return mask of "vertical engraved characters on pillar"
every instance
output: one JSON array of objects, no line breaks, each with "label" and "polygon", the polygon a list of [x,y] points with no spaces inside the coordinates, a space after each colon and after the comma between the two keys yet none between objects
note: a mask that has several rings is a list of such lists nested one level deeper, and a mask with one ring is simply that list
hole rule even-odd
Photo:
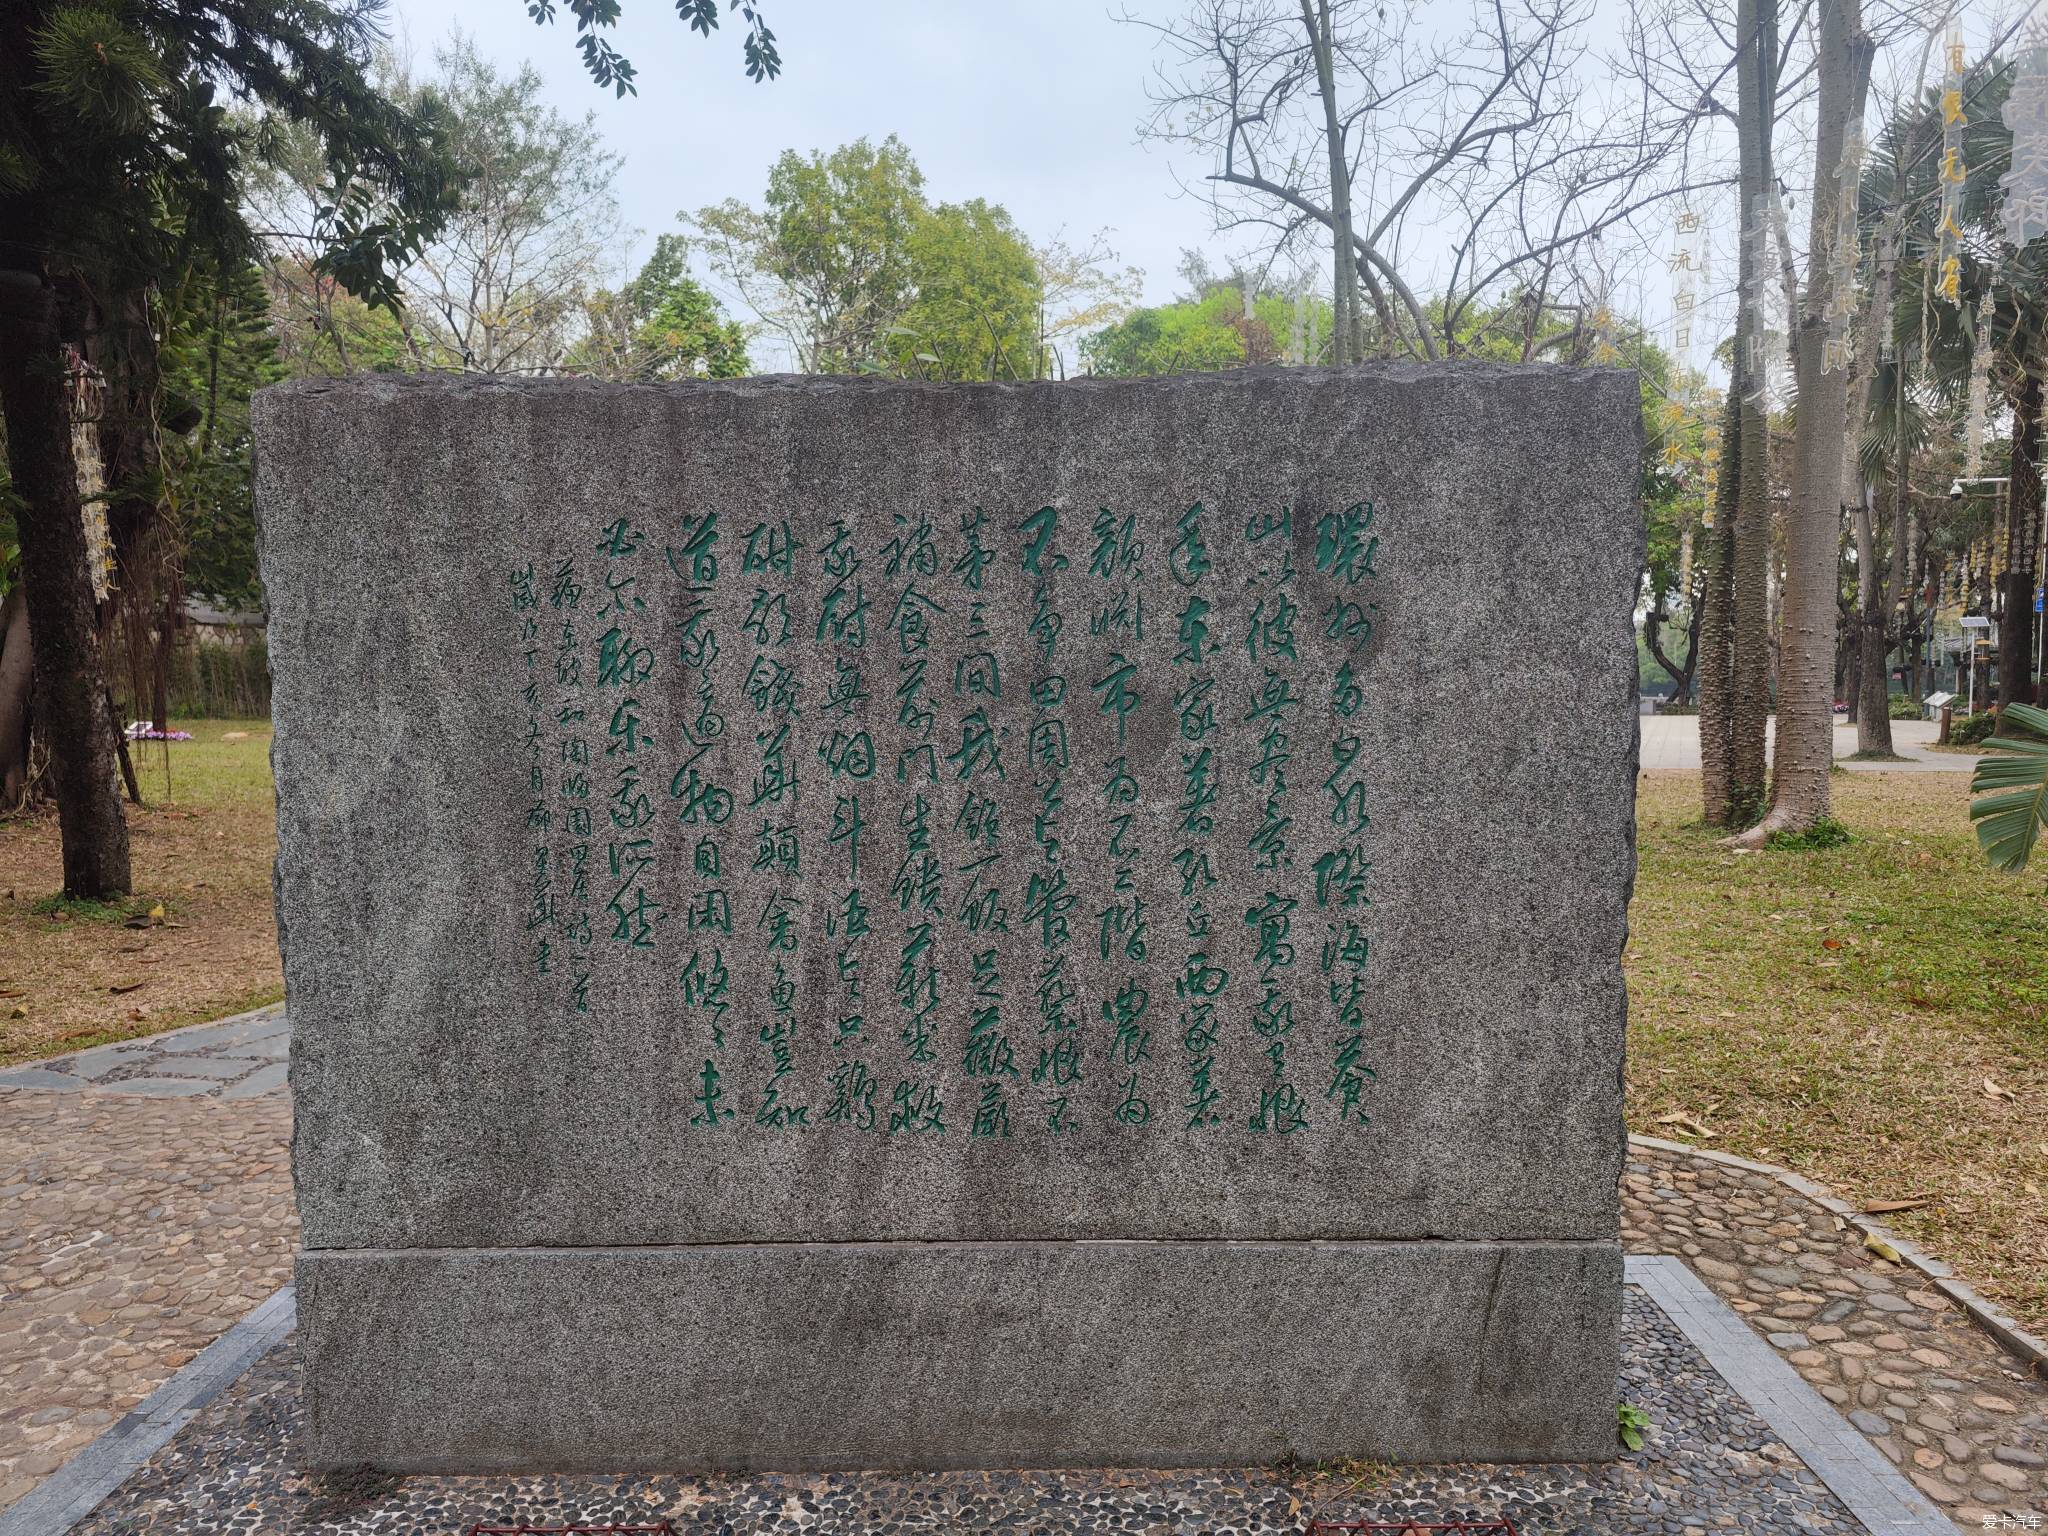
[{"label": "vertical engraved characters on pillar", "polygon": [[797,543],[786,524],[774,529],[762,522],[747,531],[741,556],[742,578],[754,587],[747,630],[753,649],[740,693],[752,720],[757,759],[745,800],[748,869],[768,881],[757,910],[750,910],[751,942],[759,946],[766,964],[765,1016],[755,1031],[764,1078],[750,1102],[752,1123],[773,1129],[808,1125],[811,1105],[795,1081],[798,1026],[796,952],[805,897],[797,815],[803,776],[799,761],[803,711],[789,603]]},{"label": "vertical engraved characters on pillar", "polygon": [[887,619],[897,666],[897,722],[908,744],[900,751],[895,770],[903,799],[897,818],[904,850],[890,885],[890,895],[906,922],[897,958],[895,993],[901,1016],[902,1072],[892,1090],[886,1134],[945,1134],[946,1126],[938,1063],[937,1032],[940,986],[937,945],[943,914],[943,873],[934,838],[935,801],[940,783],[937,696],[930,672],[932,626],[945,611],[929,584],[940,563],[929,519],[896,512],[892,536],[882,552],[883,579],[901,583]]},{"label": "vertical engraved characters on pillar", "polygon": [[997,724],[994,714],[1003,699],[1002,667],[988,623],[985,577],[994,554],[987,544],[988,517],[978,505],[960,517],[962,552],[949,568],[958,589],[952,604],[960,641],[950,681],[959,747],[947,759],[964,793],[954,823],[955,922],[968,947],[971,970],[968,1025],[961,1051],[962,1067],[976,1094],[969,1138],[1005,1139],[1013,1135],[1010,1094],[1019,1070],[1002,1015],[1005,989],[998,938],[1010,930],[1002,886],[1002,831],[996,787],[1008,777],[1002,739],[1009,726]]},{"label": "vertical engraved characters on pillar", "polygon": [[1222,1092],[1215,1082],[1215,1049],[1219,1034],[1219,1000],[1229,980],[1229,971],[1213,959],[1210,893],[1217,884],[1210,849],[1221,774],[1212,742],[1218,730],[1214,675],[1208,664],[1219,643],[1210,626],[1213,604],[1208,579],[1214,567],[1203,532],[1204,506],[1195,502],[1178,518],[1167,568],[1175,590],[1174,707],[1178,724],[1180,791],[1175,807],[1177,844],[1172,861],[1179,875],[1185,943],[1184,962],[1175,982],[1180,1043],[1187,1080],[1182,1106],[1187,1130],[1223,1124]]},{"label": "vertical engraved characters on pillar", "polygon": [[655,946],[655,929],[666,913],[648,892],[648,881],[658,856],[653,835],[654,804],[642,777],[641,755],[654,743],[644,729],[639,694],[654,672],[654,653],[646,638],[646,600],[638,593],[643,535],[623,515],[607,527],[597,543],[605,591],[594,621],[597,631],[592,724],[606,717],[603,776],[609,788],[604,806],[611,942],[626,949],[651,952]]},{"label": "vertical engraved characters on pillar", "polygon": [[[825,771],[824,793],[833,800],[825,854],[837,880],[822,924],[832,957],[828,996],[830,1058],[821,1123],[866,1131],[877,1129],[876,1084],[869,1049],[863,940],[870,934],[870,911],[862,880],[878,764],[868,712],[872,697],[864,664],[867,650],[866,600],[858,578],[861,562],[842,523],[836,525],[822,564],[829,582],[828,608],[816,633],[821,664],[830,661],[831,679],[819,707],[815,752]],[[780,543],[792,559],[800,550],[784,525]]]},{"label": "vertical engraved characters on pillar", "polygon": [[725,1019],[733,1003],[725,947],[733,932],[730,892],[725,883],[730,852],[723,835],[736,807],[733,790],[714,773],[728,727],[717,697],[715,667],[725,643],[715,625],[712,602],[720,572],[716,513],[684,520],[681,543],[668,546],[665,559],[681,590],[675,634],[681,740],[669,782],[669,801],[690,865],[690,893],[683,919],[688,952],[678,974],[681,1004],[693,1026],[684,1043],[697,1062],[690,1125],[714,1128],[735,1118],[723,1082],[727,1069]]},{"label": "vertical engraved characters on pillar", "polygon": [[569,841],[562,848],[564,891],[558,931],[567,953],[570,971],[569,1006],[572,1013],[587,1013],[592,927],[590,904],[590,859],[593,843],[591,792],[592,759],[583,696],[583,658],[576,627],[584,591],[572,557],[557,562],[548,586],[548,608],[559,624],[552,661],[557,736],[558,792],[562,827]]},{"label": "vertical engraved characters on pillar", "polygon": [[1306,1102],[1290,1075],[1289,1052],[1296,1023],[1287,974],[1297,962],[1293,931],[1299,898],[1286,893],[1294,860],[1289,774],[1293,756],[1294,725],[1300,706],[1292,508],[1284,508],[1277,514],[1252,513],[1245,524],[1251,609],[1240,641],[1260,678],[1245,701],[1241,720],[1256,736],[1245,780],[1261,804],[1257,827],[1248,840],[1254,901],[1243,910],[1243,921],[1253,932],[1259,997],[1252,1007],[1252,1025],[1269,1064],[1247,1123],[1257,1133],[1291,1134],[1307,1127]]},{"label": "vertical engraved characters on pillar", "polygon": [[1107,585],[1105,597],[1090,608],[1090,636],[1109,645],[1108,656],[1089,685],[1100,711],[1115,721],[1116,749],[1103,764],[1100,791],[1107,819],[1111,884],[1108,903],[1095,912],[1097,958],[1123,971],[1117,987],[1100,1003],[1112,1073],[1123,1076],[1114,1116],[1120,1125],[1139,1126],[1150,1122],[1153,1109],[1142,1091],[1143,1066],[1151,1059],[1150,991],[1143,979],[1149,946],[1146,906],[1137,889],[1139,786],[1127,751],[1131,720],[1142,701],[1136,660],[1144,639],[1143,544],[1136,532],[1136,517],[1100,507],[1093,521],[1094,546],[1087,573]]},{"label": "vertical engraved characters on pillar", "polygon": [[1056,1135],[1070,1132],[1078,1124],[1072,1100],[1085,1075],[1079,1000],[1069,967],[1072,911],[1078,899],[1069,885],[1061,837],[1065,776],[1071,761],[1065,714],[1066,678],[1058,669],[1064,619],[1052,599],[1053,580],[1068,567],[1067,557],[1053,549],[1059,513],[1049,504],[1022,519],[1015,530],[1021,539],[1020,567],[1033,588],[1026,628],[1030,651],[1036,651],[1026,766],[1037,799],[1030,832],[1035,851],[1029,862],[1021,919],[1025,934],[1039,939],[1041,956],[1033,981],[1039,1024],[1039,1055],[1030,1080],[1042,1090],[1046,1128]]},{"label": "vertical engraved characters on pillar", "polygon": [[1370,639],[1375,605],[1368,596],[1378,542],[1371,503],[1357,503],[1318,520],[1314,564],[1333,583],[1334,595],[1325,616],[1324,633],[1343,654],[1331,687],[1329,706],[1334,725],[1327,776],[1322,780],[1328,831],[1326,846],[1314,865],[1314,898],[1323,930],[1318,964],[1330,999],[1333,1028],[1325,1093],[1341,1125],[1364,1126],[1371,1120],[1363,1096],[1377,1077],[1365,1054],[1368,936],[1364,929],[1371,862],[1366,840],[1370,824],[1363,738],[1354,725],[1365,699],[1352,665]]},{"label": "vertical engraved characters on pillar", "polygon": [[797,817],[803,774],[799,759],[803,683],[795,668],[795,625],[789,609],[797,543],[790,531],[759,524],[748,531],[741,556],[742,578],[753,586],[746,632],[752,650],[740,695],[750,715],[757,761],[745,797],[747,845],[738,850],[752,873],[767,877],[757,910],[749,900],[750,940],[763,954],[766,978],[765,1015],[755,1032],[765,1078],[749,1103],[753,1124],[787,1129],[809,1123],[810,1103],[794,1081],[798,1027],[796,951],[805,896]]},{"label": "vertical engraved characters on pillar", "polygon": [[553,817],[546,795],[544,732],[541,725],[543,644],[540,629],[540,600],[534,563],[530,560],[510,570],[509,580],[522,665],[520,697],[527,716],[520,746],[525,763],[527,801],[526,826],[531,839],[527,877],[524,925],[529,962],[536,977],[555,974],[554,940],[557,906],[550,840]]}]

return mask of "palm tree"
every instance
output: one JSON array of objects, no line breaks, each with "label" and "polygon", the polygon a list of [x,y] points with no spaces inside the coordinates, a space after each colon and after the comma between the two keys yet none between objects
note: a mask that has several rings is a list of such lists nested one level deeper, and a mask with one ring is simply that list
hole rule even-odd
[{"label": "palm tree", "polygon": [[[1986,743],[2002,750],[1979,761],[1973,774],[1971,815],[1980,844],[1993,868],[2014,874],[2025,869],[2043,827],[2048,825],[2048,710],[2017,703],[2006,706],[2001,719],[2007,733]],[[2010,734],[2016,728],[2025,735]]]}]

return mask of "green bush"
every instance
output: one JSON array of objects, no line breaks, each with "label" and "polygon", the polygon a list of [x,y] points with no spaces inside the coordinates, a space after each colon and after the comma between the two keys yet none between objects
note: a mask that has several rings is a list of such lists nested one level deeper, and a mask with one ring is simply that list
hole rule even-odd
[{"label": "green bush", "polygon": [[266,642],[259,632],[248,638],[221,643],[185,639],[173,654],[169,687],[172,714],[182,717],[260,719],[270,714],[270,689]]},{"label": "green bush", "polygon": [[1894,720],[1919,719],[1923,717],[1923,706],[1911,697],[1903,694],[1889,695],[1889,717]]},{"label": "green bush", "polygon": [[1952,721],[1949,742],[1953,745],[1973,745],[1983,742],[1993,734],[1997,721],[1997,716],[1988,710],[1978,712]]}]

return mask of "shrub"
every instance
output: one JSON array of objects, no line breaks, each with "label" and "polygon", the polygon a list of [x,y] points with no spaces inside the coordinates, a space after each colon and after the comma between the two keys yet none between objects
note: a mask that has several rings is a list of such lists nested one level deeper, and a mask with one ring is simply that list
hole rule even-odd
[{"label": "shrub", "polygon": [[1992,735],[1997,723],[1997,716],[1987,709],[1952,721],[1949,740],[1951,745],[1973,745],[1983,742]]},{"label": "shrub", "polygon": [[223,642],[183,640],[173,654],[169,688],[172,713],[182,717],[249,719],[266,718],[271,710],[266,640],[258,632],[246,638]]},{"label": "shrub", "polygon": [[1889,717],[1894,720],[1911,719],[1919,719],[1923,717],[1923,706],[1911,697],[1903,694],[1889,696]]}]

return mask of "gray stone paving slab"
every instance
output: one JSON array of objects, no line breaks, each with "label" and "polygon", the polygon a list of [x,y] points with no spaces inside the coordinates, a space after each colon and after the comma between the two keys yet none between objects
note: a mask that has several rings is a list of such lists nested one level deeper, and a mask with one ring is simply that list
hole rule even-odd
[{"label": "gray stone paving slab", "polygon": [[[290,1051],[292,1029],[280,1003],[223,1020],[105,1045],[0,1072],[0,1086],[53,1091],[112,1090],[132,1096],[150,1096],[152,1088],[126,1086],[132,1082],[152,1083],[165,1077],[196,1080],[180,1092],[241,1099],[282,1090],[287,1082],[284,1066]],[[232,1085],[238,1090],[230,1094],[222,1085]],[[256,1086],[241,1086],[253,1079]]]},{"label": "gray stone paving slab", "polygon": [[277,1061],[264,1066],[250,1075],[224,1087],[220,1096],[228,1100],[239,1100],[281,1090],[288,1085],[289,1062]]},{"label": "gray stone paving slab", "polygon": [[37,1066],[23,1066],[0,1071],[0,1087],[23,1088],[39,1088],[63,1090],[79,1090],[91,1086],[86,1080],[74,1075]]},{"label": "gray stone paving slab", "polygon": [[224,1082],[241,1077],[266,1063],[265,1058],[242,1056],[207,1056],[165,1053],[152,1057],[148,1064],[152,1073],[176,1076],[191,1076],[211,1079]]},{"label": "gray stone paving slab", "polygon": [[51,1059],[53,1065],[75,1077],[96,1081],[113,1072],[142,1062],[151,1054],[142,1041],[95,1047],[68,1057]]},{"label": "gray stone paving slab", "polygon": [[1626,1261],[1627,1279],[1650,1295],[1719,1373],[1823,1480],[1876,1536],[1951,1536],[1954,1527],[1935,1505],[1908,1482],[1704,1284],[1678,1257],[1631,1255]]},{"label": "gray stone paving slab", "polygon": [[146,1076],[94,1084],[96,1091],[152,1098],[181,1097],[207,1093],[214,1087],[209,1081],[195,1078],[174,1078]]}]

